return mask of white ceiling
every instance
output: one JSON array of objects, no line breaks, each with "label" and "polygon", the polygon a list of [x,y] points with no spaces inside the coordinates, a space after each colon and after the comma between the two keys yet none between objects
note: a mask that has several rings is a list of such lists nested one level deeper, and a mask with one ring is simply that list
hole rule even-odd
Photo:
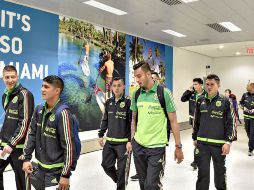
[{"label": "white ceiling", "polygon": [[[179,47],[203,45],[210,44],[222,44],[234,42],[254,41],[254,0],[202,0],[195,2],[186,4],[182,4],[170,6],[158,0],[96,0],[127,12],[127,15],[119,16],[91,7],[82,3],[80,3],[86,0],[7,0],[9,1],[24,5],[59,14],[76,18],[127,33],[155,41]],[[220,33],[206,26],[207,24],[223,22],[224,21],[231,21],[243,30],[240,32],[232,32]],[[211,46],[193,47],[187,47],[186,49],[210,56],[215,57],[222,53],[216,49],[216,45]],[[160,30],[170,29],[188,36],[184,38],[177,38],[162,32]],[[209,53],[206,49],[215,48]],[[248,45],[240,43],[239,47]],[[228,51],[225,46],[224,52]],[[236,48],[233,45],[231,49]],[[229,57],[230,53],[225,55]],[[231,55],[235,53],[231,51]]]},{"label": "white ceiling", "polygon": [[[211,57],[217,57],[236,56],[253,56],[254,54],[254,41],[248,41],[244,42],[227,43],[217,44],[204,45],[196,46],[190,46],[182,47],[182,49],[188,50],[194,52]],[[219,48],[220,44],[221,45],[225,46],[223,48]],[[236,55],[236,52],[240,52],[240,55]],[[249,49],[249,52],[247,52],[247,49]]]}]

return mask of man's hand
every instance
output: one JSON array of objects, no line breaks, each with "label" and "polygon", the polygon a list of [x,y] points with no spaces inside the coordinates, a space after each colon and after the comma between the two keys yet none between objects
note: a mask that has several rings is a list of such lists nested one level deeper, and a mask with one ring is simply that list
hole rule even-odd
[{"label": "man's hand", "polygon": [[229,154],[230,150],[230,145],[225,143],[222,147],[222,154],[220,155],[225,155]]},{"label": "man's hand", "polygon": [[33,171],[33,167],[31,162],[30,161],[27,161],[23,162],[23,168],[22,166],[23,171],[27,173],[28,174],[32,173]]},{"label": "man's hand", "polygon": [[176,147],[174,155],[174,160],[176,160],[179,165],[182,161],[183,161],[184,157],[182,150],[182,149]]},{"label": "man's hand", "polygon": [[196,148],[197,146],[197,140],[195,140],[194,142],[193,140],[193,144]]},{"label": "man's hand", "polygon": [[69,190],[69,185],[70,187],[69,182],[69,178],[60,177],[59,186],[59,188],[57,189],[62,190]]},{"label": "man's hand", "polygon": [[4,157],[5,157],[6,154],[11,154],[11,153],[13,149],[8,145],[6,145],[3,150],[1,156]]},{"label": "man's hand", "polygon": [[131,142],[128,142],[126,145],[127,152],[131,152],[132,151],[132,147]]},{"label": "man's hand", "polygon": [[98,144],[99,143],[101,147],[104,147],[104,142],[102,137],[101,136],[98,140]]}]

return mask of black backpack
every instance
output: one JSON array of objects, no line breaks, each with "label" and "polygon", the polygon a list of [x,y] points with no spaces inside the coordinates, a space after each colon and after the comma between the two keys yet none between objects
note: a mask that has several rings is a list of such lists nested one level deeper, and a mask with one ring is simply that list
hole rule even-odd
[{"label": "black backpack", "polygon": [[[73,126],[74,142],[76,150],[76,154],[78,160],[79,159],[81,152],[81,142],[79,136],[79,122],[77,118],[74,114],[72,114],[73,122]],[[56,109],[55,114],[55,127],[57,128],[58,123],[59,121],[60,113],[65,109],[69,109],[69,107],[68,106],[63,104],[64,105],[61,105]],[[40,104],[40,105],[38,109],[38,114],[42,109],[43,111],[43,108],[44,104]]]},{"label": "black backpack", "polygon": [[[168,117],[167,111],[166,110],[166,106],[164,94],[164,87],[160,85],[158,85],[157,88],[157,94],[160,104],[164,111],[165,115],[167,119],[167,138],[169,142],[171,129],[170,121]],[[141,91],[141,88],[140,88],[136,91],[135,96],[135,101],[137,104],[137,101]]]}]

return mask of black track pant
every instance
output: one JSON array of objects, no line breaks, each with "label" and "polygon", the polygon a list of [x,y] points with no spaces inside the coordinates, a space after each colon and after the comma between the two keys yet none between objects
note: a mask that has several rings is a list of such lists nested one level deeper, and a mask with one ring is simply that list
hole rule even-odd
[{"label": "black track pant", "polygon": [[254,149],[254,119],[244,119],[245,124],[245,128],[247,135],[249,139],[248,145],[249,149],[249,151],[253,151]]},{"label": "black track pant", "polygon": [[[38,165],[34,163],[33,164],[33,172],[30,176],[30,181],[33,187],[37,190],[44,190],[48,188],[46,187],[54,187],[58,186],[58,185],[60,178],[62,170],[63,169],[58,169],[55,171],[50,171],[52,172],[46,171],[48,172],[44,171],[41,167],[38,167]],[[55,189],[57,189],[56,187]]]},{"label": "black track pant", "polygon": [[207,145],[198,143],[196,153],[198,153],[197,155],[198,175],[198,179],[196,185],[196,190],[207,190],[209,189],[210,177],[210,165],[211,159],[212,157],[214,168],[214,180],[215,186],[217,190],[226,190],[226,173],[225,160],[226,156],[221,155],[222,151],[222,147],[220,146]]},{"label": "black track pant", "polygon": [[[11,164],[11,166],[15,174],[15,178],[17,190],[24,190],[26,189],[25,182],[25,174],[23,170],[22,171],[23,161],[18,158],[23,154],[22,149],[17,148],[17,149],[15,148],[7,159],[8,160],[4,160],[0,159],[0,190],[4,190],[3,179],[3,173],[5,169],[8,165],[9,164]],[[7,189],[8,189],[8,187],[4,188]]]},{"label": "black track pant", "polygon": [[134,159],[135,166],[138,174],[139,176],[140,189],[143,190],[159,190],[163,187],[160,180],[162,176],[163,166],[165,158],[165,147],[159,148],[146,148],[140,145],[133,139],[132,144]]},{"label": "black track pant", "polygon": [[[110,177],[111,177],[114,182],[117,183],[117,190],[125,190],[128,182],[128,178],[130,166],[130,155],[127,154],[126,147],[126,143],[116,144],[112,144],[109,142],[107,140],[103,148],[102,155],[102,164],[101,164],[106,174]],[[117,169],[115,166],[117,160]]]},{"label": "black track pant", "polygon": [[[197,164],[197,160],[196,151],[196,147],[194,150],[193,156],[194,158],[193,163]],[[191,116],[189,119],[189,123],[193,128],[193,119]]]}]

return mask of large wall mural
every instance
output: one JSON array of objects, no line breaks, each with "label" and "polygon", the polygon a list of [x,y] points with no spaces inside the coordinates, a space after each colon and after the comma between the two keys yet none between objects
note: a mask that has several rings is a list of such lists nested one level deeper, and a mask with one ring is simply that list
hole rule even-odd
[{"label": "large wall mural", "polygon": [[[165,45],[122,33],[111,29],[99,26],[79,20],[49,13],[0,0],[1,15],[0,24],[0,76],[1,78],[3,67],[8,64],[15,65],[18,71],[21,83],[34,93],[36,104],[42,102],[40,90],[42,79],[49,74],[57,74],[62,77],[65,83],[65,88],[62,94],[61,98],[70,108],[76,115],[79,120],[81,131],[95,130],[99,128],[102,115],[104,111],[104,104],[107,99],[112,96],[110,85],[114,77],[120,77],[125,79],[126,85],[125,95],[131,95],[132,91],[138,87],[135,81],[132,68],[134,64],[141,60],[146,60],[154,71],[158,72],[165,84],[172,90],[172,82],[173,48]],[[0,82],[0,90],[3,92],[4,88],[3,82]],[[4,113],[1,107],[0,109],[0,114]]]}]

